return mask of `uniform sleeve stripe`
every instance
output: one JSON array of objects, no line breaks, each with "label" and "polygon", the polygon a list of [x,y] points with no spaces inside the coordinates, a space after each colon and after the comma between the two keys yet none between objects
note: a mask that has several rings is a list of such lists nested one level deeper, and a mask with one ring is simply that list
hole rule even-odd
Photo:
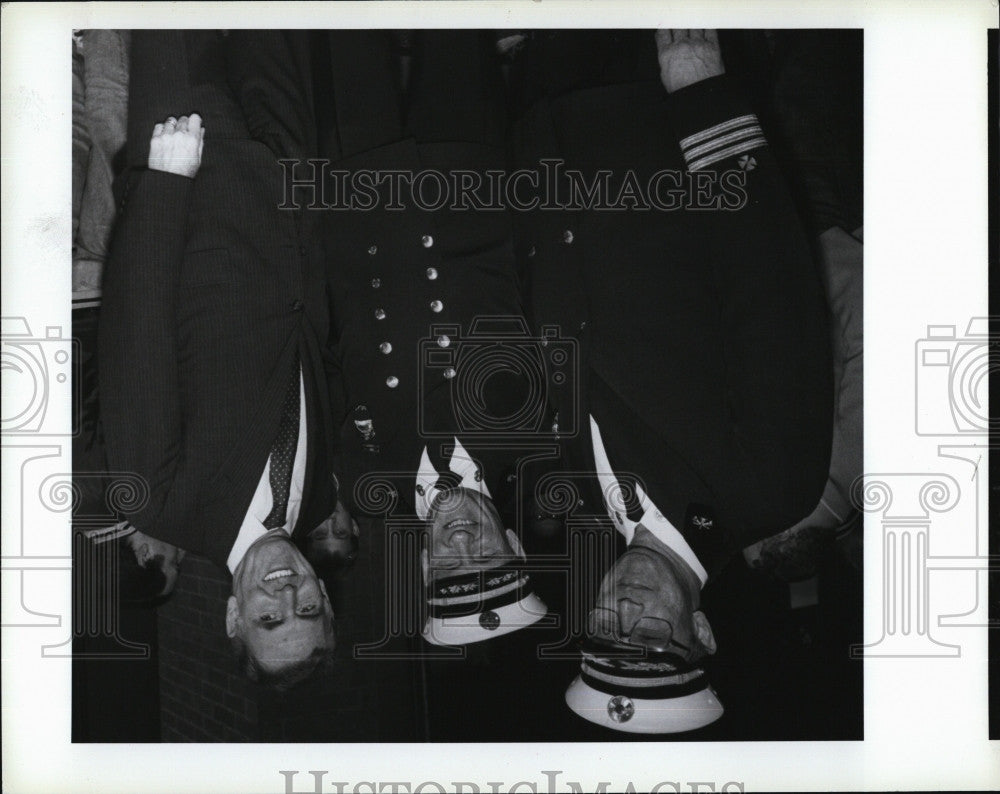
[{"label": "uniform sleeve stripe", "polygon": [[704,168],[728,157],[748,152],[761,147],[767,146],[767,142],[762,135],[746,141],[742,141],[734,145],[721,150],[716,151],[702,158],[688,164],[689,171],[696,171]]},{"label": "uniform sleeve stripe", "polygon": [[681,149],[686,149],[718,135],[724,134],[738,127],[751,124],[758,125],[759,123],[757,117],[751,113],[723,122],[701,131],[688,136],[680,141]]},{"label": "uniform sleeve stripe", "polygon": [[720,136],[704,143],[683,151],[685,159],[690,162],[716,149],[722,148],[741,140],[753,137],[763,137],[763,132],[758,125],[752,125]]}]

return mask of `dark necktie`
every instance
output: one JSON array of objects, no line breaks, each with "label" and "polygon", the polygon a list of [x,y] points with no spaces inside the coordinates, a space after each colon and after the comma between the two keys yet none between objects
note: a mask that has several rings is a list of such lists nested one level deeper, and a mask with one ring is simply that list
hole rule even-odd
[{"label": "dark necktie", "polygon": [[295,366],[286,393],[277,435],[271,450],[269,479],[273,500],[273,508],[263,523],[266,529],[273,529],[283,526],[286,521],[292,471],[297,445],[300,415],[299,378],[299,367]]}]

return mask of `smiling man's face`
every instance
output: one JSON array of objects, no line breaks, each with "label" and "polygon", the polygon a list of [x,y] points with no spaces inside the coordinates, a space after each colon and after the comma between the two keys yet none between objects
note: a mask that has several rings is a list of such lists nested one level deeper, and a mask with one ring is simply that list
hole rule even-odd
[{"label": "smiling man's face", "polygon": [[706,617],[697,607],[698,592],[690,576],[685,576],[681,563],[665,549],[659,546],[645,529],[640,527],[630,547],[614,564],[604,577],[594,607],[616,614],[620,633],[627,637],[635,633],[639,620],[668,622],[671,628],[669,636],[674,646],[672,650],[684,649],[683,655],[692,660],[715,652],[715,641]]},{"label": "smiling man's face", "polygon": [[232,595],[227,606],[227,634],[241,639],[260,670],[272,674],[291,664],[322,655],[333,648],[332,610],[324,587],[308,562],[284,532],[272,531],[251,546],[234,574]]},{"label": "smiling man's face", "polygon": [[427,518],[429,538],[429,567],[431,579],[494,568],[524,555],[514,532],[506,529],[491,499],[476,491],[459,487],[439,494],[435,499]]}]

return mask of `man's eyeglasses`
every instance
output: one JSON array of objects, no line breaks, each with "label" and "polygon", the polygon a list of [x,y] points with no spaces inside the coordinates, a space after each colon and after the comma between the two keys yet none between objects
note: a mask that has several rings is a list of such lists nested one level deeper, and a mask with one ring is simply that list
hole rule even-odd
[{"label": "man's eyeglasses", "polygon": [[627,635],[622,630],[619,614],[614,610],[603,608],[595,608],[588,614],[587,625],[587,633],[591,638],[604,641],[644,647],[657,652],[669,652],[686,654],[690,652],[690,647],[673,639],[673,628],[671,622],[660,618],[644,616],[638,619]]}]

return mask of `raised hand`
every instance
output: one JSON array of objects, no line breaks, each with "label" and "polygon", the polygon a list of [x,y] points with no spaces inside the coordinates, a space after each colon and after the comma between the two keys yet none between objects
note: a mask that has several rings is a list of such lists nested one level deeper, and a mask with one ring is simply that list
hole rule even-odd
[{"label": "raised hand", "polygon": [[189,116],[183,116],[178,119],[171,117],[164,122],[156,124],[151,137],[148,167],[152,170],[157,170],[192,178],[199,170],[204,142],[204,129],[199,115],[194,113]]},{"label": "raised hand", "polygon": [[668,94],[705,79],[723,74],[724,68],[718,41],[717,31],[712,29],[658,29],[656,35],[661,80]]}]

